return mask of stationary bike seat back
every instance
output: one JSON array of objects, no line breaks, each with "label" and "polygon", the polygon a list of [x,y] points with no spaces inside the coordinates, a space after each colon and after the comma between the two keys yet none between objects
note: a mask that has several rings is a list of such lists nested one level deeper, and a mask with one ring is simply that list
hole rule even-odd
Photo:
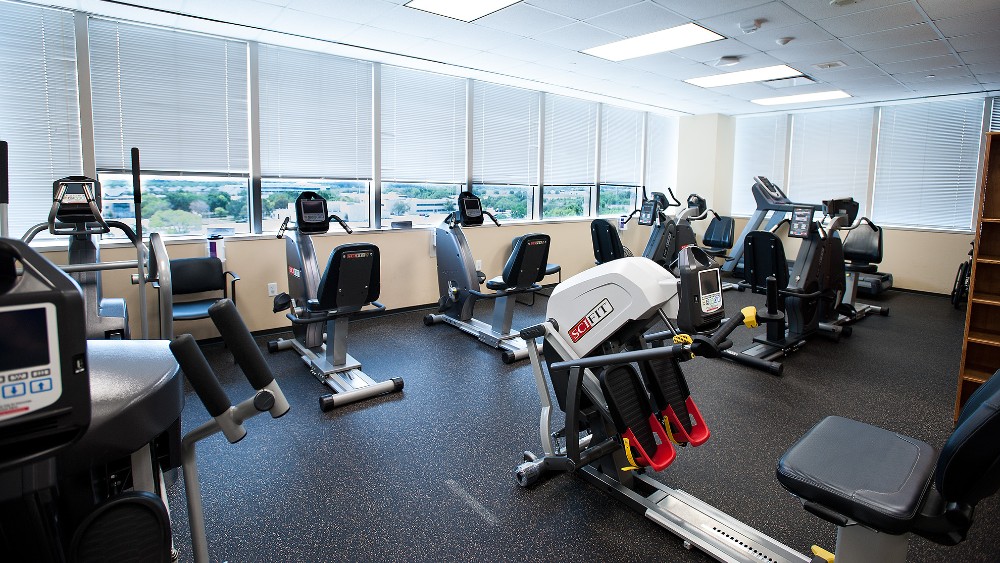
[{"label": "stationary bike seat back", "polygon": [[461,192],[458,197],[456,216],[456,220],[463,226],[478,226],[483,224],[484,218],[481,201],[479,197],[470,192]]},{"label": "stationary bike seat back", "polygon": [[370,243],[352,243],[337,246],[332,253],[318,288],[318,308],[324,310],[330,309],[359,308],[378,299],[380,291],[380,255],[378,246]]},{"label": "stationary bike seat back", "polygon": [[607,221],[603,219],[594,219],[591,224],[591,230],[595,260],[596,264],[602,264],[617,259],[627,256],[616,227],[612,225]]},{"label": "stationary bike seat back", "polygon": [[296,222],[299,233],[307,235],[316,234],[323,234],[329,232],[329,215],[326,199],[314,192],[307,191],[301,193],[296,200],[295,204],[296,216]]},{"label": "stationary bike seat back", "polygon": [[714,250],[728,250],[733,247],[734,239],[734,229],[735,223],[733,217],[723,216],[717,216],[712,219],[707,227],[702,239],[702,242],[704,246]]},{"label": "stationary bike seat back", "polygon": [[753,231],[747,235],[745,240],[744,265],[744,279],[754,293],[764,293],[766,289],[766,279],[773,274],[777,282],[778,289],[784,289],[788,286],[789,276],[787,262],[781,240],[773,233],[766,231]]},{"label": "stationary bike seat back", "polygon": [[517,238],[513,242],[513,250],[505,265],[500,280],[490,280],[487,284],[487,288],[497,290],[519,288],[526,288],[544,279],[547,262],[550,242],[550,238],[547,234],[539,233],[530,233]]},{"label": "stationary bike seat back", "polygon": [[844,257],[852,263],[849,269],[857,271],[867,271],[874,272],[878,269],[874,264],[879,264],[883,258],[883,231],[881,227],[866,224],[850,231],[843,240]]}]

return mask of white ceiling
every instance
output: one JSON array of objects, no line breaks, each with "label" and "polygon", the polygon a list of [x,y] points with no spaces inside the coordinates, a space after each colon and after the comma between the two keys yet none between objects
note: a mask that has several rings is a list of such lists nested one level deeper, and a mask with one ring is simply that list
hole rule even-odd
[{"label": "white ceiling", "polygon": [[[875,102],[945,94],[1000,91],[1000,0],[860,0],[841,7],[824,0],[526,0],[468,23],[404,7],[405,0],[127,0],[119,3],[102,0],[38,0],[46,4],[68,7],[108,16],[289,45],[507,83],[639,107],[693,113],[739,114],[775,110],[750,103],[753,98],[841,89],[855,97],[811,104],[817,106]],[[693,21],[724,36],[724,40],[615,63],[577,52],[583,49]],[[815,84],[776,89],[762,83],[706,90],[684,83],[683,79],[785,63],[817,80]],[[711,63],[726,54],[743,57],[737,65],[718,69]],[[764,20],[758,32],[743,34],[737,24],[749,20]],[[819,71],[814,64],[841,60],[845,67]],[[793,37],[786,46],[777,45],[777,38]]]}]

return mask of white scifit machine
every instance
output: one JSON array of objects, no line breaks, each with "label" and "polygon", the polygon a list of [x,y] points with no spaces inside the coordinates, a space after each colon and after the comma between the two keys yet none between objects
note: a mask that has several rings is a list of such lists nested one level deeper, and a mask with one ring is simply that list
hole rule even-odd
[{"label": "white scifit machine", "polygon": [[[813,545],[812,555],[804,555],[681,490],[672,489],[645,473],[665,470],[677,457],[676,445],[701,446],[711,434],[692,397],[679,364],[697,356],[718,357],[733,344],[726,337],[741,324],[756,326],[756,310],[749,306],[723,323],[724,308],[718,267],[698,248],[686,247],[679,256],[680,279],[647,258],[628,257],[601,264],[560,283],[549,299],[546,322],[519,331],[526,341],[543,338],[541,355],[533,345],[528,348],[541,406],[539,433],[542,444],[541,456],[528,451],[514,473],[519,485],[529,487],[550,472],[574,472],[682,539],[686,548],[695,548],[722,562],[833,562],[833,554]],[[918,440],[855,421],[832,416],[821,421],[794,444],[777,463],[777,479],[812,514],[838,526],[836,558],[839,563],[905,562],[908,536],[913,533],[946,546],[962,542],[971,526],[976,503],[1000,489],[1000,374],[986,383],[970,398],[953,433],[940,451]],[[554,430],[552,422],[554,407],[565,412],[565,427]],[[668,331],[646,334],[661,319],[667,324]]]}]

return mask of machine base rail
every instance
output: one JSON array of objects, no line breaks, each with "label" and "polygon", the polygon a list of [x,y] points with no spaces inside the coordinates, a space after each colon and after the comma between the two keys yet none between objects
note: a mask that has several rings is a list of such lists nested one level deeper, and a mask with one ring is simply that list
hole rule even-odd
[{"label": "machine base rail", "polygon": [[528,358],[527,343],[514,332],[506,335],[499,334],[493,330],[492,326],[480,320],[473,318],[468,321],[463,321],[446,314],[427,314],[425,318],[425,324],[429,325],[443,322],[453,326],[464,332],[473,336],[491,347],[504,350],[503,359],[504,363],[510,364]]}]

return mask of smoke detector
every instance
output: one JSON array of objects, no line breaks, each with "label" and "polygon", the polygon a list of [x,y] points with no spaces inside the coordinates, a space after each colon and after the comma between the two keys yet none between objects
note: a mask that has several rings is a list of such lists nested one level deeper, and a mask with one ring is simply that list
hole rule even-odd
[{"label": "smoke detector", "polygon": [[741,57],[737,56],[723,56],[718,59],[714,64],[714,66],[719,67],[724,67],[736,65],[740,61]]},{"label": "smoke detector", "polygon": [[814,69],[821,70],[829,70],[833,69],[842,68],[848,66],[847,64],[841,61],[828,61],[830,62],[819,63],[812,65]]},{"label": "smoke detector", "polygon": [[750,20],[742,21],[738,24],[741,31],[745,34],[749,34],[754,32],[760,29],[761,25],[767,21],[764,19],[754,19]]},{"label": "smoke detector", "polygon": [[791,42],[794,38],[792,37],[782,37],[775,40],[776,41],[774,42],[780,46],[784,46]]}]

